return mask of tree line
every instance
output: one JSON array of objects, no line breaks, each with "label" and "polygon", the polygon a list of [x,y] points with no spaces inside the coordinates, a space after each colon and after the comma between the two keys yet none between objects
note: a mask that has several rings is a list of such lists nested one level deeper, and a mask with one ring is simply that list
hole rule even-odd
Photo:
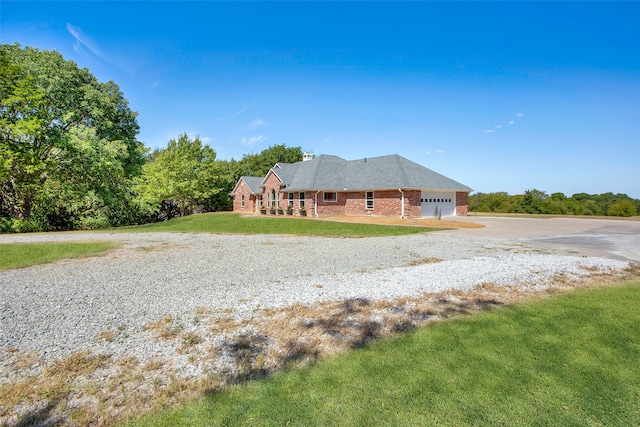
[{"label": "tree line", "polygon": [[505,192],[485,193],[472,194],[469,198],[469,210],[473,212],[516,213],[543,214],[576,215],[626,217],[637,216],[640,211],[640,200],[631,198],[625,194],[615,194],[611,193],[595,194],[578,193],[568,197],[558,191],[549,195],[544,191],[533,189],[518,195],[509,195]]},{"label": "tree line", "polygon": [[139,131],[136,112],[132,111],[119,87],[113,82],[99,82],[89,70],[63,58],[60,53],[4,43],[0,48],[0,232],[88,229],[146,223],[195,212],[231,209],[231,200],[228,195],[241,175],[265,175],[277,161],[294,162],[302,159],[301,147],[273,146],[259,154],[247,154],[240,160],[217,160],[215,151],[196,137],[191,139],[185,134],[169,142],[166,148],[151,152],[136,138]]},{"label": "tree line", "polygon": [[[292,163],[302,160],[302,147],[272,146],[258,154],[246,154],[239,160],[221,160],[216,158],[216,152],[199,138],[185,134],[170,140],[165,148],[151,151],[136,139],[139,131],[137,116],[116,83],[98,81],[89,70],[63,58],[58,52],[6,44],[0,46],[0,232],[12,232],[89,229],[148,223],[191,213],[230,210],[233,202],[229,196],[240,176],[264,176],[276,162]],[[627,216],[636,215],[640,208],[640,201],[609,193],[600,196],[581,194],[566,197],[559,192],[549,196],[538,190],[529,190],[523,195],[509,196],[505,193],[476,194],[470,197],[470,211],[513,212]]]}]

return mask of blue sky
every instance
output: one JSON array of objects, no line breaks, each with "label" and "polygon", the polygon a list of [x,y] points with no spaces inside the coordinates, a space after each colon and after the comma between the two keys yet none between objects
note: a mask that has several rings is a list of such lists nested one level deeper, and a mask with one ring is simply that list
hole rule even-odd
[{"label": "blue sky", "polygon": [[116,81],[138,116],[140,139],[150,148],[162,147],[183,132],[202,137],[222,159],[240,159],[246,153],[257,153],[277,143],[300,147],[316,154],[333,154],[349,160],[397,153],[482,192],[506,191],[513,195],[534,188],[548,192],[624,193],[640,199],[640,2],[388,2],[124,2],[40,2],[3,0],[0,4],[0,42],[57,50],[65,57],[92,71],[100,81]]}]

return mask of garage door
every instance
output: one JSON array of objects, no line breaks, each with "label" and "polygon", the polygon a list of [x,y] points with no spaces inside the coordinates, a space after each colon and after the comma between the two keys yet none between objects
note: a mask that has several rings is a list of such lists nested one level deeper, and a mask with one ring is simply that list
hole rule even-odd
[{"label": "garage door", "polygon": [[437,211],[442,216],[454,215],[455,209],[454,211],[455,194],[452,192],[426,192],[422,191],[421,197],[422,217],[435,216]]}]

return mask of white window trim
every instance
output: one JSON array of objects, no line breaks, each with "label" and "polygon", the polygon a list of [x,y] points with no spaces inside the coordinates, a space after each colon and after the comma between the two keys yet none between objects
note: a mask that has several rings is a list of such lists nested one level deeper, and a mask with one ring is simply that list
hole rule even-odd
[{"label": "white window trim", "polygon": [[[328,203],[337,203],[337,192],[323,192],[323,202]],[[333,199],[327,199],[327,194],[332,194],[336,197]]]},{"label": "white window trim", "polygon": [[299,195],[299,208],[301,208],[305,206],[305,192],[300,192]]},{"label": "white window trim", "polygon": [[[365,192],[365,209],[368,210],[373,210],[375,205],[374,198],[375,200],[375,195],[373,191],[369,191]],[[369,193],[371,194],[371,198],[368,197]],[[369,202],[371,202],[371,206],[369,206]]]},{"label": "white window trim", "polygon": [[241,195],[241,207],[244,208],[245,206],[245,195]]}]

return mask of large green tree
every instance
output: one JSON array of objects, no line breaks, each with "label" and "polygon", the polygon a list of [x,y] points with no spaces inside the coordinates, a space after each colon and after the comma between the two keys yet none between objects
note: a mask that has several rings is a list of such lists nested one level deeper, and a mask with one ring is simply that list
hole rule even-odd
[{"label": "large green tree", "polygon": [[0,46],[0,155],[0,211],[2,215],[21,220],[29,220],[36,211],[44,223],[57,214],[52,209],[73,219],[66,227],[90,225],[92,219],[83,224],[81,218],[89,218],[96,214],[101,217],[95,225],[105,225],[121,222],[120,214],[131,209],[131,179],[138,174],[143,163],[144,146],[135,139],[139,129],[136,119],[137,114],[131,110],[119,87],[114,82],[99,82],[90,71],[64,59],[60,53],[4,44]]},{"label": "large green tree", "polygon": [[302,160],[303,156],[301,147],[288,147],[284,144],[280,144],[269,147],[258,154],[246,154],[238,163],[238,172],[236,180],[241,176],[265,176],[272,167],[278,162],[287,163],[294,163]]},{"label": "large green tree", "polygon": [[155,153],[153,160],[143,166],[143,172],[135,189],[139,203],[151,213],[159,210],[162,202],[174,201],[178,204],[181,216],[185,215],[190,207],[202,202],[223,190],[219,185],[220,166],[216,161],[216,153],[211,147],[203,144],[199,137],[192,140],[186,134],[182,134],[179,138],[170,140],[166,149]]}]

